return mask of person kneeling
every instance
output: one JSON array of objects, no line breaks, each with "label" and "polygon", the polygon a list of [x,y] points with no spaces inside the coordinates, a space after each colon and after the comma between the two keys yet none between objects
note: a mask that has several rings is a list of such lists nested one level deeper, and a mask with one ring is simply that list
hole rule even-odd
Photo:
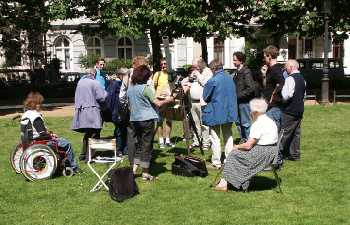
[{"label": "person kneeling", "polygon": [[265,100],[261,99],[252,99],[249,103],[251,111],[251,116],[253,121],[248,140],[244,143],[238,145],[234,145],[234,149],[229,154],[226,160],[223,171],[223,177],[214,189],[216,191],[228,191],[228,183],[238,189],[247,190],[251,178],[258,173],[263,170],[274,161],[276,161],[278,152],[277,150],[278,130],[275,122],[266,115],[265,114],[268,106]]}]

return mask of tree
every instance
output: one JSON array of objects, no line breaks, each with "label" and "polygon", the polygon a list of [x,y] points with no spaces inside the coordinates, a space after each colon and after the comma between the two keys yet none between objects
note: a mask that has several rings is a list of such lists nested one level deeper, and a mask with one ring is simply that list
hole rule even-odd
[{"label": "tree", "polygon": [[44,0],[18,0],[16,1],[0,1],[0,33],[2,38],[0,38],[0,46],[5,49],[5,54],[8,54],[13,47],[14,42],[20,45],[25,43],[25,40],[21,40],[20,37],[21,32],[25,32],[29,41],[27,50],[21,53],[28,55],[31,60],[32,66],[36,60],[42,59],[43,55],[43,44],[41,39],[42,33],[47,31],[49,26],[48,17]]},{"label": "tree", "polygon": [[[314,0],[260,0],[256,7],[258,15],[258,22],[262,24],[264,29],[269,31],[276,40],[284,34],[291,33],[297,33],[303,36],[317,37],[323,34],[324,30],[324,1]],[[346,33],[350,31],[350,4],[348,0],[332,1],[330,0],[331,4],[327,7],[330,11],[329,15],[330,23],[330,32],[332,33],[335,40],[343,40],[349,37]]]},{"label": "tree", "polygon": [[184,0],[180,1],[166,0],[112,0],[110,1],[83,1],[83,5],[87,16],[94,18],[117,35],[129,35],[136,36],[143,35],[146,30],[149,30],[152,44],[154,70],[159,70],[160,46],[162,37],[167,35],[170,39],[186,36],[194,37],[195,41],[201,42],[202,46],[202,56],[207,62],[207,53],[206,38],[216,34],[223,39],[233,34],[242,34],[253,15],[250,5],[255,1],[251,0],[246,1],[240,0]]}]

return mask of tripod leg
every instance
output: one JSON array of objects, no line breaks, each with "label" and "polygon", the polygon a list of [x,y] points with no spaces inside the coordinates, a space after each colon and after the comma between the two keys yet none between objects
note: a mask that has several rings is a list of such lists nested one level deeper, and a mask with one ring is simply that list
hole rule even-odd
[{"label": "tripod leg", "polygon": [[186,146],[188,151],[188,155],[192,154],[191,153],[190,144],[190,137],[191,139],[190,131],[189,122],[187,117],[186,115],[183,121],[183,125],[184,137],[186,142]]},{"label": "tripod leg", "polygon": [[189,127],[193,129],[194,133],[195,134],[197,139],[199,143],[200,150],[202,155],[204,155],[203,146],[203,141],[199,134],[194,121],[191,111],[188,111],[187,114],[188,119],[189,123]]}]

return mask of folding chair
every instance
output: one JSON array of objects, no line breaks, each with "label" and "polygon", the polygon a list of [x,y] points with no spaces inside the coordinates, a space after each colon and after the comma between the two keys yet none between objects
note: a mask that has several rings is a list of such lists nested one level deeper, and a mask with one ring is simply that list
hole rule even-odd
[{"label": "folding chair", "polygon": [[[108,173],[117,163],[122,161],[124,159],[121,157],[117,157],[116,143],[116,139],[97,139],[89,138],[88,143],[88,163],[87,161],[88,166],[94,174],[98,177],[98,181],[95,185],[90,191],[90,192],[94,192],[100,189],[102,186],[108,191],[109,189],[105,182],[105,177]],[[102,175],[100,175],[92,165],[92,163],[112,163]],[[108,151],[113,151],[114,153],[114,157],[103,157],[97,156],[96,158],[92,158],[92,150],[99,151],[97,152]]]},{"label": "folding chair", "polygon": [[263,172],[272,171],[276,182],[279,190],[275,192],[282,193],[283,193],[281,187],[281,180],[279,176],[278,175],[278,170],[280,169],[281,165],[278,165],[278,159],[279,151],[281,143],[281,141],[283,137],[284,133],[284,129],[281,129],[280,133],[279,134],[277,145],[277,150],[276,159],[261,172]]}]

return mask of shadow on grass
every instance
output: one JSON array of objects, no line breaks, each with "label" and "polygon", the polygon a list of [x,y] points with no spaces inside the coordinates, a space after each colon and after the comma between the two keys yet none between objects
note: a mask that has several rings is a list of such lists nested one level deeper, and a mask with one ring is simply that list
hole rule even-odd
[{"label": "shadow on grass", "polygon": [[165,168],[166,162],[158,162],[154,159],[156,159],[160,157],[165,157],[169,156],[161,151],[163,150],[155,149],[153,151],[153,156],[151,162],[151,171],[152,175],[157,176],[160,174],[165,172],[168,171],[166,167]]},{"label": "shadow on grass", "polygon": [[249,192],[256,191],[261,191],[274,189],[277,187],[277,183],[276,180],[268,177],[262,176],[255,176],[251,179],[250,184],[248,190]]}]

